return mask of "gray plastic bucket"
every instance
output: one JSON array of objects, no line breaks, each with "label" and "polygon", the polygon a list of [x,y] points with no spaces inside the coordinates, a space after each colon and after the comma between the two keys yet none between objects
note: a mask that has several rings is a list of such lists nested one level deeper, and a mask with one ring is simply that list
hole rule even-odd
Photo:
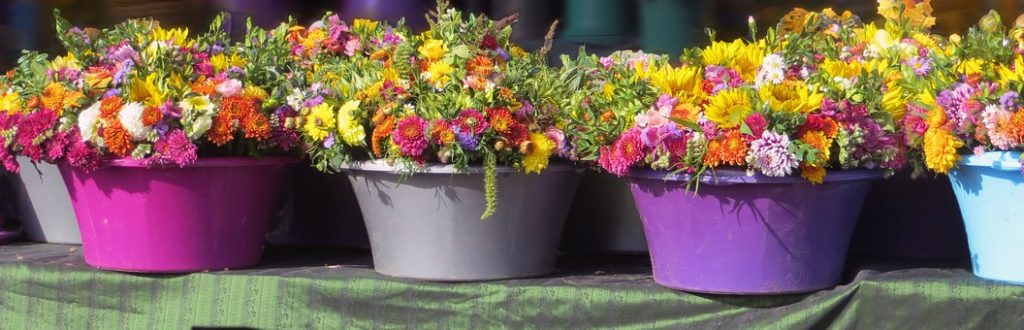
[{"label": "gray plastic bucket", "polygon": [[18,201],[17,205],[18,213],[25,234],[29,240],[39,242],[69,244],[82,244],[77,221],[66,186],[62,177],[56,165],[45,163],[33,164],[27,157],[17,157],[21,169],[20,173],[12,177],[14,186]]},{"label": "gray plastic bucket", "polygon": [[472,281],[530,277],[549,273],[554,270],[558,248],[567,211],[576,189],[581,174],[572,165],[553,164],[541,174],[522,174],[509,167],[498,167],[498,204],[495,214],[486,220],[479,219],[485,208],[484,177],[482,167],[472,167],[459,173],[451,166],[429,166],[403,180],[400,170],[381,161],[355,163],[347,170],[367,227],[376,272],[389,276],[438,281]]}]

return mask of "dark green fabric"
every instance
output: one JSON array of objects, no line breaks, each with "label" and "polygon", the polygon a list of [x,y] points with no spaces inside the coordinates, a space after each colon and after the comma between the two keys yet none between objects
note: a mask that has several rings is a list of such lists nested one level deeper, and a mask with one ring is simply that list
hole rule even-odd
[{"label": "dark green fabric", "polygon": [[923,268],[871,263],[858,267],[845,284],[833,289],[804,295],[745,297],[688,294],[659,287],[651,280],[649,265],[644,257],[563,257],[557,273],[545,278],[461,284],[429,283],[387,278],[372,272],[366,252],[298,250],[270,250],[261,266],[251,269],[181,275],[135,275],[93,270],[84,265],[76,246],[19,243],[0,247],[0,329],[100,328],[105,329],[180,329],[195,326],[244,326],[260,328],[445,328],[468,329],[497,328],[583,328],[606,327],[663,328],[817,328],[824,327],[878,329],[899,328],[1020,328],[1024,322],[1024,287],[980,280],[962,268]]}]

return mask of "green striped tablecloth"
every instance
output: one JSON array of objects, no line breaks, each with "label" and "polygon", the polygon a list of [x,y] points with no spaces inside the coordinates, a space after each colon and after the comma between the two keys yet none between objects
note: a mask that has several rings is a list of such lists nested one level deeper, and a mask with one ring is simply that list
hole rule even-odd
[{"label": "green striped tablecloth", "polygon": [[662,288],[651,281],[649,265],[644,257],[562,257],[558,272],[546,278],[459,284],[419,282],[387,278],[372,272],[366,251],[269,250],[263,264],[253,269],[178,275],[136,275],[94,270],[83,264],[78,246],[18,243],[0,247],[0,329],[180,329],[195,326],[237,326],[272,329],[347,328],[583,328],[606,327],[663,328],[817,328],[826,326],[872,329],[903,328],[1024,328],[1024,287],[979,280],[962,268],[922,268],[885,264],[861,266],[838,288],[805,295],[742,297],[689,294]]}]

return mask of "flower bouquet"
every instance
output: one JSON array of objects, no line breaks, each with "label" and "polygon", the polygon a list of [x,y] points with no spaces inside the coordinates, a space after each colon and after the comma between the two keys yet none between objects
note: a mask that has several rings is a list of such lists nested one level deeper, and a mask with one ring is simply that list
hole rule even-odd
[{"label": "flower bouquet", "polygon": [[[476,280],[530,276],[552,271],[565,212],[575,188],[576,176],[570,165],[548,163],[550,158],[565,149],[564,134],[558,127],[558,112],[566,101],[557,71],[545,65],[546,48],[531,54],[508,42],[513,19],[494,21],[482,16],[466,16],[441,2],[430,18],[430,30],[414,36],[402,27],[376,27],[373,38],[359,37],[361,50],[350,55],[322,58],[314,64],[311,94],[304,102],[302,129],[314,163],[320,169],[346,171],[356,193],[370,237],[377,272],[395,276],[450,281]],[[364,34],[359,28],[370,29],[366,24],[355,24],[347,33]],[[344,30],[332,22],[326,30]]]},{"label": "flower bouquet", "polygon": [[286,155],[298,146],[299,136],[293,128],[298,112],[282,102],[284,93],[304,83],[289,55],[286,24],[270,31],[250,27],[244,43],[230,43],[223,14],[213,21],[209,32],[192,38],[185,29],[165,29],[154,20],[131,20],[103,31],[74,28],[56,14],[58,36],[69,53],[52,61],[48,75],[52,81],[41,91],[39,106],[25,115],[39,117],[38,121],[19,125],[18,134],[35,134],[42,144],[22,145],[21,153],[33,159],[58,163],[79,220],[86,262],[98,268],[143,272],[184,272],[249,266],[259,261],[266,228],[287,168],[296,159]]},{"label": "flower bouquet", "polygon": [[647,56],[629,54],[597,59],[588,56],[566,64],[567,69],[589,78],[589,98],[573,110],[577,135],[572,138],[579,158],[595,161],[603,170],[628,178],[642,219],[653,262],[656,281],[669,287],[704,292],[754,294],[809,291],[834,285],[839,281],[849,238],[870,180],[903,166],[895,116],[882,108],[884,72],[896,64],[881,56],[864,56],[862,51],[877,28],[862,25],[854,16],[826,10],[806,15],[795,30],[786,19],[759,39],[752,21],[750,40],[714,41],[707,48],[685,50],[678,67]]},{"label": "flower bouquet", "polygon": [[1024,86],[1024,28],[1017,26],[1007,29],[996,12],[990,12],[963,36],[950,35],[952,59],[951,79],[939,80],[922,101],[919,113],[903,122],[909,138],[907,142],[917,156],[912,159],[916,165],[936,173],[949,174],[964,219],[975,274],[981,277],[1024,284],[1024,272],[1016,252],[1023,248],[1024,226],[1019,220],[1024,211],[1012,198],[1020,193],[1019,185],[1023,183],[1021,150],[1024,145],[1024,112],[1020,109],[1024,101],[1020,95]]},{"label": "flower bouquet", "polygon": [[[68,88],[54,80],[53,70],[49,69],[51,65],[62,65],[59,61],[53,64],[45,53],[25,52],[18,62],[18,66],[0,78],[3,92],[0,96],[0,125],[3,131],[3,147],[0,151],[0,160],[7,171],[13,173],[11,177],[17,200],[18,216],[27,238],[34,241],[70,244],[81,244],[78,227],[67,190],[56,166],[42,161],[51,161],[65,153],[66,143],[62,138],[51,139],[57,119],[54,111],[60,112],[79,105],[84,96],[81,92]],[[22,171],[23,168],[34,168],[35,170]]]}]

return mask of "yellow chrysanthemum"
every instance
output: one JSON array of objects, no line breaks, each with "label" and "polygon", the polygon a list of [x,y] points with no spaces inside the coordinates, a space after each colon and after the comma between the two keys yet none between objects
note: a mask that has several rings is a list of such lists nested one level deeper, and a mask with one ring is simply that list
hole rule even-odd
[{"label": "yellow chrysanthemum", "polygon": [[529,135],[529,140],[526,144],[523,160],[523,168],[525,173],[539,173],[548,166],[550,157],[556,147],[555,143],[545,135],[540,133],[532,132]]},{"label": "yellow chrysanthemum", "polygon": [[351,146],[360,146],[365,144],[366,135],[363,126],[355,119],[354,112],[359,109],[360,101],[356,100],[346,102],[339,108],[337,116],[338,120],[338,130],[343,142]]},{"label": "yellow chrysanthemum", "polygon": [[399,79],[399,75],[398,71],[394,68],[390,67],[383,70],[382,71],[382,80],[385,81],[397,82]]},{"label": "yellow chrysanthemum", "polygon": [[323,29],[311,29],[307,34],[301,41],[301,43],[304,49],[309,50],[315,49],[322,41],[328,37],[327,31]]},{"label": "yellow chrysanthemum", "polygon": [[804,133],[800,138],[802,142],[811,146],[818,150],[818,153],[815,164],[823,164],[827,163],[831,156],[831,147],[834,141],[828,137],[825,132],[815,130]]},{"label": "yellow chrysanthemum", "polygon": [[162,90],[157,81],[158,77],[157,73],[151,73],[143,80],[136,77],[132,79],[129,91],[129,98],[131,101],[140,102],[148,106],[160,106],[166,101],[168,92]]},{"label": "yellow chrysanthemum", "polygon": [[773,110],[777,111],[803,113],[808,113],[819,108],[824,96],[823,94],[813,91],[805,84],[799,81],[786,80],[779,84],[767,84],[761,87],[758,91],[758,95],[760,99],[767,102]]},{"label": "yellow chrysanthemum", "polygon": [[440,59],[448,52],[448,48],[446,44],[441,40],[433,39],[429,39],[424,42],[417,50],[422,57],[435,61]]},{"label": "yellow chrysanthemum", "polygon": [[18,93],[11,91],[0,94],[0,110],[9,113],[14,113],[22,111],[22,101],[20,96]]},{"label": "yellow chrysanthemum", "polygon": [[937,127],[933,127],[927,130],[924,137],[924,143],[925,163],[928,168],[938,173],[946,173],[955,166],[960,157],[957,150],[965,144],[948,131]]},{"label": "yellow chrysanthemum", "polygon": [[522,48],[518,46],[512,45],[509,51],[510,56],[517,58],[522,58],[529,54]]},{"label": "yellow chrysanthemum", "polygon": [[733,89],[722,91],[711,97],[705,109],[707,117],[714,122],[721,128],[729,128],[736,127],[752,112],[752,106],[749,96],[745,90],[741,89]]},{"label": "yellow chrysanthemum", "polygon": [[450,79],[449,74],[455,71],[452,66],[447,63],[443,61],[435,61],[429,65],[427,72],[428,76],[428,80],[432,85],[436,86],[440,86],[446,84]]},{"label": "yellow chrysanthemum", "polygon": [[254,85],[250,85],[243,88],[243,96],[246,97],[251,98],[262,101],[268,99],[270,95],[266,91],[259,87]]},{"label": "yellow chrysanthemum", "polygon": [[332,106],[326,103],[322,103],[310,109],[309,113],[305,118],[305,123],[303,128],[307,136],[317,142],[322,141],[328,136],[335,127],[336,123],[335,112]]},{"label": "yellow chrysanthemum", "polygon": [[650,83],[662,93],[669,94],[684,102],[701,103],[696,98],[702,95],[701,88],[702,84],[701,69],[686,65],[675,68],[667,64],[654,71],[650,76]]},{"label": "yellow chrysanthemum", "polygon": [[246,66],[247,60],[237,54],[232,54],[228,56],[221,53],[210,57],[210,62],[215,72],[222,72],[227,69],[231,67],[238,67],[240,68]]},{"label": "yellow chrysanthemum", "polygon": [[826,174],[826,170],[822,166],[805,165],[801,165],[801,177],[805,179],[814,184],[821,184]]}]

